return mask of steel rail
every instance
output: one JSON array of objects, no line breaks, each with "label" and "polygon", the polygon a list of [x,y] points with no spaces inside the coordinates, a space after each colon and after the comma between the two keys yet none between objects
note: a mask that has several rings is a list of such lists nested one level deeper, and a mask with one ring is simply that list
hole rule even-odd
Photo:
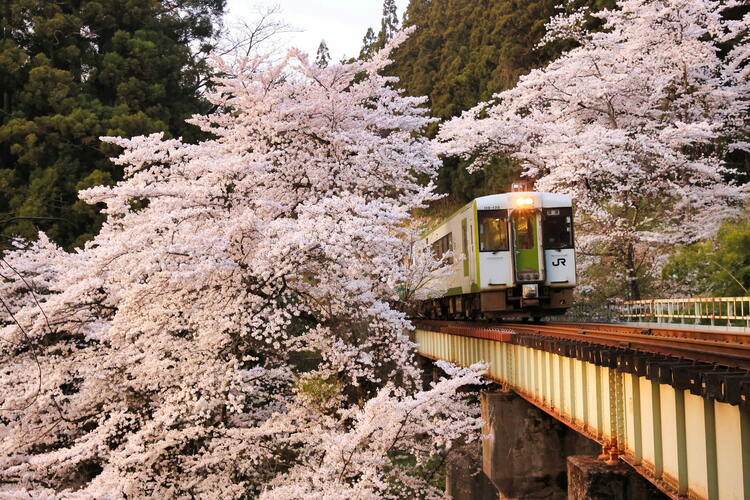
[{"label": "steel rail", "polygon": [[750,333],[710,330],[701,330],[690,328],[682,328],[678,325],[668,327],[662,326],[650,327],[600,323],[560,322],[548,323],[550,325],[583,329],[600,332],[625,332],[645,335],[649,335],[687,339],[704,340],[737,344],[746,344],[750,345]]}]

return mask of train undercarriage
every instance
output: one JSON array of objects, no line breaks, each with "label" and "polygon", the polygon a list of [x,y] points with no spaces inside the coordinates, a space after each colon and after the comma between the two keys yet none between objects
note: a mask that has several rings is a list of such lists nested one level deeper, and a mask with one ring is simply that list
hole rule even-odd
[{"label": "train undercarriage", "polygon": [[573,288],[555,288],[544,286],[539,286],[539,293],[534,297],[524,297],[520,285],[515,287],[501,290],[481,292],[440,297],[424,301],[420,311],[423,317],[431,319],[497,319],[505,317],[514,318],[529,318],[539,322],[543,317],[561,315],[573,305]]}]

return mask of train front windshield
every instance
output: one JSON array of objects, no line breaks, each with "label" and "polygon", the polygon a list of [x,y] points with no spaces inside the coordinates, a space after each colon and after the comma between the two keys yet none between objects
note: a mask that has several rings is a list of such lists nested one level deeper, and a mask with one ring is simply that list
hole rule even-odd
[{"label": "train front windshield", "polygon": [[508,251],[508,235],[507,210],[484,210],[478,212],[479,226],[479,250],[482,252],[487,252]]},{"label": "train front windshield", "polygon": [[544,209],[542,226],[544,238],[544,249],[566,249],[574,247],[573,232],[573,216],[571,207],[563,207],[559,208],[548,208]]}]

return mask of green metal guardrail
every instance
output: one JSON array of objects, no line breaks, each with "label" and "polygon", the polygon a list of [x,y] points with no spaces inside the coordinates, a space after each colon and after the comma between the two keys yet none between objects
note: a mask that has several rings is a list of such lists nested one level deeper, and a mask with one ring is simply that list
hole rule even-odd
[{"label": "green metal guardrail", "polygon": [[619,313],[620,318],[625,321],[671,323],[706,325],[739,326],[750,327],[750,296],[742,297],[675,298],[671,299],[655,299],[626,301],[620,305],[615,306]]}]

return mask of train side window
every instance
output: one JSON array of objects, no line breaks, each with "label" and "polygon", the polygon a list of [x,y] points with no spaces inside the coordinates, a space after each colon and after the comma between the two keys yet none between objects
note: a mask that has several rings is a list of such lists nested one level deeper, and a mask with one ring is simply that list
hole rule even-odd
[{"label": "train side window", "polygon": [[467,236],[468,225],[466,219],[462,220],[462,253],[465,257],[467,256],[468,242],[468,234]]},{"label": "train side window", "polygon": [[562,207],[560,208],[544,208],[543,213],[542,225],[544,249],[565,249],[574,247],[573,230],[573,216],[571,207]]},{"label": "train side window", "polygon": [[[443,257],[448,251],[452,251],[453,249],[452,233],[449,233],[432,243],[431,247],[435,256],[439,259]],[[447,261],[449,264],[453,264],[453,259],[451,256]]]},{"label": "train side window", "polygon": [[478,212],[479,234],[479,247],[480,252],[486,252],[509,251],[507,215],[507,210],[484,210]]},{"label": "train side window", "polygon": [[432,251],[436,258],[440,258],[442,257],[441,246],[441,239],[437,240],[431,244]]}]

